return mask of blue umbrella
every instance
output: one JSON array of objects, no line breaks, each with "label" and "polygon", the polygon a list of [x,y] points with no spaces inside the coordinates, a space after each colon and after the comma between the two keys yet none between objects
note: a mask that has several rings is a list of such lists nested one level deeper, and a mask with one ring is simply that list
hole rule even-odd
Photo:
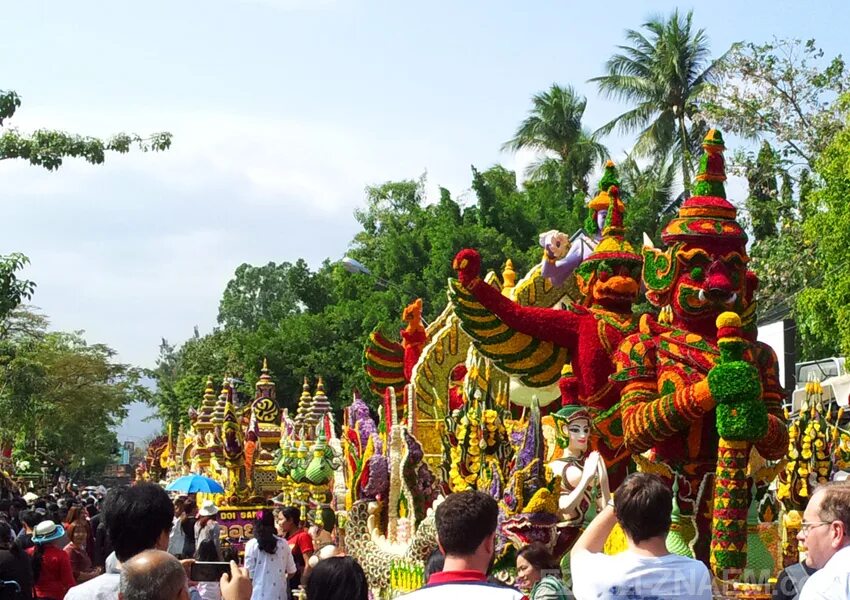
[{"label": "blue umbrella", "polygon": [[174,491],[186,493],[203,493],[222,494],[225,490],[219,483],[212,479],[201,475],[191,474],[179,478],[170,483],[165,489],[168,491]]}]

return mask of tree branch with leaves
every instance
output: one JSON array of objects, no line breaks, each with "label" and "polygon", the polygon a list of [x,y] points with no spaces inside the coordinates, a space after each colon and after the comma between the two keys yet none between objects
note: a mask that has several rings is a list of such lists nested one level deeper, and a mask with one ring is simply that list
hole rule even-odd
[{"label": "tree branch with leaves", "polygon": [[[158,132],[145,137],[135,134],[119,133],[107,139],[67,133],[62,131],[43,129],[27,134],[12,128],[6,128],[0,135],[0,160],[17,159],[27,160],[30,164],[43,167],[52,172],[62,166],[64,158],[82,158],[92,164],[103,164],[107,152],[126,154],[134,147],[144,152],[168,150],[172,142],[172,135],[167,132]],[[13,117],[21,104],[20,96],[16,92],[0,90],[0,126],[5,126],[5,122]]]},{"label": "tree branch with leaves", "polygon": [[841,55],[827,60],[823,50],[817,47],[814,40],[776,39],[766,44],[740,43],[734,45],[720,71],[721,81],[707,90],[702,109],[705,118],[726,130],[746,138],[768,140],[786,158],[810,170],[814,170],[817,159],[843,126],[841,95],[850,91],[850,74]]}]

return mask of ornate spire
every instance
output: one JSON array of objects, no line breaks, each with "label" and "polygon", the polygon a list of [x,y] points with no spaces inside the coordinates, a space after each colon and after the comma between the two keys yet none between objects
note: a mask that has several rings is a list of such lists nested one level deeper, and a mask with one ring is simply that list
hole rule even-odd
[{"label": "ornate spire", "polygon": [[255,385],[256,390],[255,394],[255,398],[251,406],[252,416],[260,423],[277,425],[279,417],[279,410],[275,398],[275,384],[271,378],[266,359],[264,359],[260,377]]},{"label": "ornate spire", "polygon": [[274,398],[275,394],[275,384],[270,375],[270,371],[268,367],[267,359],[264,358],[260,376],[255,385],[256,390],[256,398],[263,397],[270,397]]},{"label": "ornate spire", "polygon": [[672,219],[663,229],[661,236],[664,243],[670,245],[676,242],[707,243],[711,240],[739,248],[744,247],[747,239],[746,233],[736,220],[737,209],[727,201],[723,182],[726,178],[724,161],[722,152],[724,148],[722,136],[718,130],[711,129],[703,141],[704,153],[700,160],[700,166],[694,191],[694,195],[683,203],[676,218]]},{"label": "ornate spire", "polygon": [[503,282],[502,289],[502,294],[506,296],[510,296],[511,290],[516,286],[516,272],[514,271],[513,264],[511,259],[507,259],[502,275]]},{"label": "ornate spire", "polygon": [[220,425],[223,423],[224,419],[226,405],[230,398],[232,391],[230,384],[229,377],[225,377],[224,382],[223,380],[221,391],[215,404],[212,415],[211,422],[215,425]]},{"label": "ornate spire", "polygon": [[309,389],[309,384],[306,378],[304,384],[302,394],[299,400],[295,421],[302,431],[305,425],[311,437],[316,425],[324,415],[330,411],[331,407],[324,390],[323,380],[320,376],[317,383],[315,395],[311,397]]},{"label": "ornate spire", "polygon": [[599,191],[608,191],[611,185],[620,186],[617,170],[614,162],[610,159],[606,161],[603,175],[599,182],[598,187]]},{"label": "ornate spire", "polygon": [[295,422],[298,425],[302,425],[311,408],[312,402],[312,396],[310,392],[310,388],[307,376],[304,377],[301,395],[299,399],[298,406],[296,411]]},{"label": "ornate spire", "polygon": [[701,157],[694,192],[694,196],[706,196],[726,198],[724,183],[726,179],[724,153],[725,147],[721,132],[712,128],[706,135],[703,141],[702,146],[705,152]]},{"label": "ornate spire", "polygon": [[325,393],[322,376],[319,376],[317,385],[316,392],[312,399],[312,409],[309,418],[310,424],[315,425],[321,420],[323,416],[331,410],[331,405]]},{"label": "ornate spire", "polygon": [[205,389],[201,405],[195,425],[195,430],[202,430],[211,428],[213,414],[215,410],[216,402],[217,398],[214,390],[214,386],[212,377],[208,377],[206,382]]}]

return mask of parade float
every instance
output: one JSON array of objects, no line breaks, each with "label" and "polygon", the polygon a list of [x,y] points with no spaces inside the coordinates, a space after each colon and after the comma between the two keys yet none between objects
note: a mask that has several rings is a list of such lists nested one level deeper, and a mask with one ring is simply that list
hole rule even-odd
[{"label": "parade float", "polygon": [[278,407],[276,385],[264,360],[252,400],[241,405],[230,378],[225,378],[217,396],[212,377],[207,380],[203,396],[197,408],[189,409],[189,428],[179,427],[178,431],[156,439],[149,447],[144,468],[136,478],[169,481],[191,472],[220,482],[225,492],[211,497],[219,508],[219,521],[222,525],[222,535],[239,548],[249,536],[257,510],[270,504],[274,498],[278,503],[298,507],[305,518],[335,506],[334,495],[343,495],[344,483],[341,468],[341,447],[322,380],[318,379],[313,394],[306,378],[294,417]]},{"label": "parade float", "polygon": [[[241,406],[228,379],[216,395],[211,378],[188,426],[149,449],[148,473],[173,477],[189,472],[207,475],[225,486],[222,515],[234,518],[228,532],[244,536],[243,520],[271,499],[299,507],[310,519],[339,522],[332,542],[362,563],[375,598],[392,598],[423,584],[425,560],[437,548],[434,510],[445,494],[477,488],[499,502],[499,531],[495,569],[498,577],[511,582],[515,551],[531,541],[542,542],[565,561],[577,536],[630,470],[659,474],[674,490],[668,549],[704,561],[717,577],[720,597],[763,597],[777,571],[799,559],[795,532],[814,485],[850,470],[850,433],[841,426],[843,414],[826,404],[816,381],[809,382],[801,411],[785,415],[774,352],[756,339],[756,277],[748,268],[746,235],[725,195],[724,145],[720,132],[712,129],[706,136],[694,193],[662,231],[660,249],[647,240],[639,252],[627,242],[624,222],[629,200],[610,161],[588,206],[587,234],[570,236],[553,229],[540,236],[542,261],[519,281],[508,258],[501,274],[483,273],[476,250],[463,248],[452,261],[458,279],[448,281],[449,304],[430,325],[422,320],[423,299],[404,308],[398,337],[376,328],[363,351],[371,397],[354,396],[337,426],[321,381],[305,382],[293,416],[278,406],[273,379],[264,363],[251,402]],[[653,310],[640,316],[633,312],[642,289]],[[616,528],[605,549],[617,553],[625,544]]]}]

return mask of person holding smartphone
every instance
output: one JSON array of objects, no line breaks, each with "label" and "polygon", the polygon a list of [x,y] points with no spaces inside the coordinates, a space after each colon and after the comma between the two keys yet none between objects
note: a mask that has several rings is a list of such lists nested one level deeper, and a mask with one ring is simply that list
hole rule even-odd
[{"label": "person holding smartphone", "polygon": [[[198,581],[195,586],[202,600],[221,600],[221,589],[218,580],[213,581]],[[206,539],[199,544],[195,557],[196,561],[203,562],[217,562],[219,559],[216,547],[212,540]]]},{"label": "person holding smartphone", "polygon": [[[236,563],[231,561],[226,570],[221,569],[219,563],[196,563],[193,558],[180,561],[166,552],[152,549],[141,552],[122,564],[119,587],[114,594],[104,594],[96,596],[85,596],[88,600],[122,598],[161,598],[169,600],[198,600],[197,588],[188,586],[187,570],[191,570],[195,575],[207,577],[214,570],[220,586],[222,600],[250,600],[252,593],[251,584],[244,569],[238,567]],[[203,573],[195,573],[199,565],[208,566],[213,564],[213,569],[202,569]]]}]

